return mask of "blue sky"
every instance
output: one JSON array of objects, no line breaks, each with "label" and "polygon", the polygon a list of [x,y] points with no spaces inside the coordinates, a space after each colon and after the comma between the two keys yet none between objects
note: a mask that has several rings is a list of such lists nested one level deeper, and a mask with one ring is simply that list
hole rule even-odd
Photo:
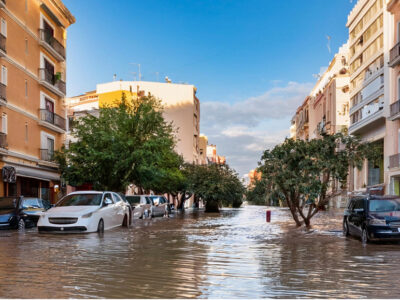
[{"label": "blue sky", "polygon": [[[115,73],[118,79],[133,80],[138,70],[136,63],[140,63],[143,80],[155,81],[168,76],[174,82],[185,82],[196,85],[198,91],[197,95],[201,102],[201,132],[207,135],[210,143],[216,144],[218,153],[227,156],[227,162],[242,175],[256,166],[263,150],[283,140],[288,133],[289,121],[296,108],[315,82],[313,75],[319,73],[321,67],[327,66],[340,45],[347,41],[348,31],[345,25],[347,16],[354,4],[349,0],[288,0],[284,1],[266,0],[173,0],[150,0],[142,1],[120,0],[63,0],[78,21],[68,29],[67,75],[68,79],[67,93],[71,96],[95,89],[97,83],[111,81]],[[326,35],[331,37],[330,45],[332,52],[328,51]]]}]

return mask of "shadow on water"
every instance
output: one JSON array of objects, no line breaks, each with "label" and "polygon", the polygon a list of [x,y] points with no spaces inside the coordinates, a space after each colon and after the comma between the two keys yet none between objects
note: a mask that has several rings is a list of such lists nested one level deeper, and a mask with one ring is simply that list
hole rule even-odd
[{"label": "shadow on water", "polygon": [[314,221],[313,230],[307,233],[294,227],[287,210],[272,208],[272,223],[265,223],[265,207],[249,206],[241,209],[227,209],[218,214],[207,214],[200,212],[177,215],[169,219],[136,220],[130,229],[119,228],[107,232],[102,237],[96,234],[58,235],[38,234],[34,228],[21,233],[13,231],[0,231],[0,297],[43,298],[93,297],[110,298],[224,298],[293,297],[400,297],[400,290],[397,286],[398,266],[400,262],[400,245],[392,244],[362,246],[359,240],[341,237],[341,212],[322,212]]}]

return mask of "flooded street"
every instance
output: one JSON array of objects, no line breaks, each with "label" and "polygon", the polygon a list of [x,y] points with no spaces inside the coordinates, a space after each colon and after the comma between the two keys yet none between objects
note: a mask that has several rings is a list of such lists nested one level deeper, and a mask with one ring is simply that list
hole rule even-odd
[{"label": "flooded street", "polygon": [[287,209],[274,209],[272,213],[272,223],[265,223],[265,207],[250,206],[237,210],[223,210],[221,214],[189,213],[168,219],[135,220],[131,229],[120,228],[108,231],[101,237],[97,234],[74,235],[38,234],[34,228],[22,233],[11,231],[0,231],[0,297],[37,298],[99,297],[104,298],[187,298],[193,297],[208,298],[309,297],[339,297],[400,298],[400,289],[398,283],[400,260],[400,244],[374,244],[363,247],[359,240],[343,238],[341,232],[340,213],[323,213],[314,219],[314,231],[307,233],[293,227]]}]

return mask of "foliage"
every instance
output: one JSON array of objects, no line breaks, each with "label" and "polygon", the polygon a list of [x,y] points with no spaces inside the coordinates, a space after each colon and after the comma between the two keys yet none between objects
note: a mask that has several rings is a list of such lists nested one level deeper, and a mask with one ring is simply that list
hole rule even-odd
[{"label": "foliage", "polygon": [[334,135],[325,135],[320,139],[314,139],[309,141],[286,139],[284,143],[264,152],[259,168],[262,174],[262,179],[270,188],[270,195],[280,195],[286,202],[297,225],[301,225],[301,218],[309,228],[311,218],[328,204],[330,197],[335,195],[335,190],[328,192],[329,188],[337,190],[339,184],[345,187],[349,168],[351,166],[361,168],[365,158],[376,159],[376,150],[369,144],[361,143],[359,138],[338,133]]},{"label": "foliage", "polygon": [[175,145],[172,124],[166,123],[162,115],[163,110],[160,101],[151,96],[128,100],[123,93],[122,99],[113,106],[100,108],[97,115],[88,114],[82,117],[76,122],[72,132],[74,141],[69,144],[68,148],[63,148],[55,157],[60,166],[62,176],[70,185],[77,186],[87,183],[91,183],[95,189],[125,192],[127,186],[132,183],[146,190],[152,190],[158,193],[168,192],[175,189],[173,185],[182,180],[182,174],[180,170],[183,160],[174,150]]},{"label": "foliage", "polygon": [[249,186],[246,191],[245,195],[248,202],[254,205],[267,205],[267,189],[266,191],[267,184],[265,180],[255,180],[255,181],[252,186]]},{"label": "foliage", "polygon": [[185,172],[187,180],[186,184],[189,191],[205,202],[206,212],[219,211],[219,209],[222,205],[227,206],[238,207],[242,204],[243,196],[245,190],[243,184],[238,177],[237,173],[227,165],[211,164],[213,165],[192,165],[188,166]]}]

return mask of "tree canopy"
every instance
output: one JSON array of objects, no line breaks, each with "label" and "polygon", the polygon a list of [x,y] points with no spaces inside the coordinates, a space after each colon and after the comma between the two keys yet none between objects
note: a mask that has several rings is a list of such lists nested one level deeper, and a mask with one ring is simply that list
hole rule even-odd
[{"label": "tree canopy", "polygon": [[338,133],[334,135],[325,135],[320,139],[315,139],[308,141],[287,139],[281,144],[270,150],[265,150],[258,170],[262,173],[262,178],[269,187],[269,195],[280,195],[286,203],[297,225],[301,226],[302,222],[308,227],[311,219],[318,211],[324,208],[340,186],[345,187],[350,165],[360,168],[366,158],[376,159],[376,151],[369,144],[361,143],[359,138]]},{"label": "tree canopy", "polygon": [[162,193],[167,192],[172,189],[169,183],[178,181],[183,177],[180,170],[183,160],[174,150],[175,142],[172,124],[166,122],[163,117],[163,108],[159,100],[151,96],[128,100],[123,93],[122,99],[113,106],[100,108],[97,115],[88,114],[78,119],[72,130],[73,141],[59,152],[55,157],[60,166],[62,176],[70,185],[77,186],[87,183],[91,183],[95,189],[118,191],[124,192],[129,184],[133,184],[144,189]]}]

